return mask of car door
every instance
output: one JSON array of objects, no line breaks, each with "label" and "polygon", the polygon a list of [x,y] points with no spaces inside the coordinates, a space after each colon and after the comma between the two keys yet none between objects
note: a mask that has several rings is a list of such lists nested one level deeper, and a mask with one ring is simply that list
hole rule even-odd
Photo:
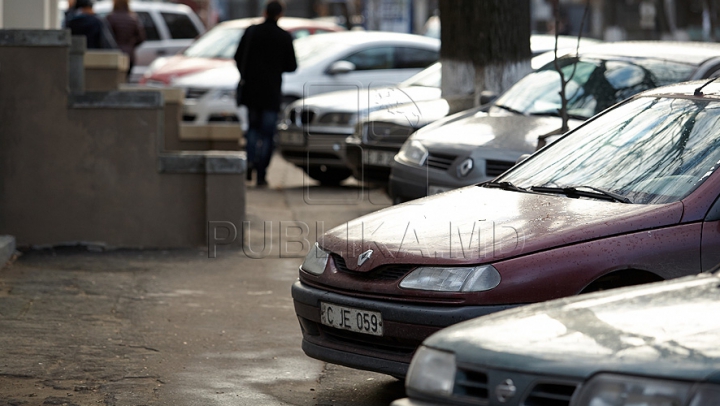
[{"label": "car door", "polygon": [[720,196],[715,202],[713,206],[709,211],[703,223],[701,252],[702,262],[702,271],[705,272],[712,270],[716,266],[720,265]]},{"label": "car door", "polygon": [[145,31],[146,39],[135,51],[136,59],[135,65],[139,67],[146,67],[157,57],[166,55],[161,36],[161,32],[154,18],[149,11],[136,11],[136,13],[143,26]]},{"label": "car door", "polygon": [[439,55],[437,51],[411,46],[373,46],[352,53],[339,60],[350,62],[355,66],[354,71],[333,75],[332,80],[341,83],[358,83],[365,87],[370,86],[378,86],[398,83],[407,79],[438,60]]}]

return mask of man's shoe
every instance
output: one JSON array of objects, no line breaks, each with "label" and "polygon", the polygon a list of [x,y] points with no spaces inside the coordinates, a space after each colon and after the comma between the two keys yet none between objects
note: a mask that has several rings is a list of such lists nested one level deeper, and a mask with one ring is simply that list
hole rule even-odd
[{"label": "man's shoe", "polygon": [[256,187],[267,187],[268,185],[267,181],[264,179],[258,179],[256,182]]}]

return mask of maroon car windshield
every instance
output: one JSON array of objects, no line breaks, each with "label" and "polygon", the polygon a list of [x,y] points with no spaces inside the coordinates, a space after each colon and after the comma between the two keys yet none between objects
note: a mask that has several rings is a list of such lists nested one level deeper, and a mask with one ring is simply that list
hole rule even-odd
[{"label": "maroon car windshield", "polygon": [[509,182],[515,186],[530,190],[563,190],[584,188],[607,191],[639,204],[661,204],[680,200],[688,195],[716,170],[720,162],[720,102],[698,99],[655,97],[642,97],[619,106],[576,130],[500,178],[495,182]]}]

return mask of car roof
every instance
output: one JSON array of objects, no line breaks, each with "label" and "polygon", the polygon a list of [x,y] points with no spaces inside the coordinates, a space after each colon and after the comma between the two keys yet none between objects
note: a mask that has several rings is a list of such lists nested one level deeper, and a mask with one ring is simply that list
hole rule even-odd
[{"label": "car roof", "polygon": [[324,34],[322,35],[310,36],[300,39],[302,41],[326,41],[346,44],[350,46],[368,43],[390,43],[396,41],[404,41],[410,43],[421,44],[440,47],[440,40],[420,35],[390,32],[372,31],[344,31]]},{"label": "car roof", "polygon": [[[326,21],[302,18],[290,17],[283,17],[278,20],[278,26],[284,29],[291,29],[303,27],[311,27],[336,31],[344,31],[345,28],[337,24]],[[255,17],[253,18],[246,18],[231,20],[218,24],[218,27],[223,28],[246,28],[251,25],[260,24],[265,20],[264,17]]]},{"label": "car roof", "polygon": [[[718,100],[720,100],[720,78],[715,78],[685,82],[660,87],[646,91],[637,95],[636,97],[651,96],[692,98]],[[698,89],[702,86],[701,94],[695,94],[696,89]],[[718,80],[714,82],[711,80]]]},{"label": "car roof", "polygon": [[[145,11],[154,10],[170,12],[194,13],[189,6],[182,4],[136,1],[131,1],[129,5],[132,11]],[[112,1],[97,1],[93,7],[96,11],[108,11],[112,9],[113,5]]]},{"label": "car roof", "polygon": [[711,58],[716,57],[720,57],[720,44],[699,42],[680,42],[658,41],[628,41],[626,42],[619,42],[603,43],[596,45],[586,47],[579,53],[585,57],[605,57],[610,56],[623,57],[631,59],[636,58],[644,58],[671,61],[673,62],[699,65]]}]

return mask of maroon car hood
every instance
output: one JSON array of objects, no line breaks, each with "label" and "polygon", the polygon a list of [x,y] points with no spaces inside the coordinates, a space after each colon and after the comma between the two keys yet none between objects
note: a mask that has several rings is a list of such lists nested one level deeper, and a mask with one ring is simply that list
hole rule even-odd
[{"label": "maroon car hood", "polygon": [[[443,194],[384,209],[359,218],[330,230],[318,241],[321,247],[344,257],[348,268],[360,271],[368,271],[380,265],[389,263],[440,264],[456,265],[486,263],[569,244],[646,229],[668,226],[680,222],[683,211],[682,202],[663,205],[641,205],[617,203],[599,200],[575,199],[563,196],[533,194],[471,186]],[[372,254],[358,266],[358,258],[369,249],[373,250]]]},{"label": "maroon car hood", "polygon": [[144,80],[149,80],[160,81],[169,84],[175,78],[216,68],[225,66],[229,64],[234,64],[234,60],[230,59],[210,58],[188,57],[181,55],[175,55],[168,60],[164,65],[152,72],[151,76]]}]

